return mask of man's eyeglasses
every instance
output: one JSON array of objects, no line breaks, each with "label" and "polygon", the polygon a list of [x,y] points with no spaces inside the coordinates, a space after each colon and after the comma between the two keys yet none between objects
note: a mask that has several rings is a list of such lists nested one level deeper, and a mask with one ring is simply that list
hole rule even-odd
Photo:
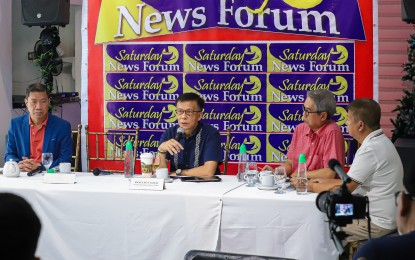
[{"label": "man's eyeglasses", "polygon": [[415,201],[415,197],[408,193],[403,191],[399,191],[395,193],[395,203],[397,207],[398,203],[398,197],[400,193],[401,195],[401,192],[403,196],[404,195],[414,201]]},{"label": "man's eyeglasses", "polygon": [[195,113],[199,112],[203,112],[200,110],[198,111],[194,110],[189,110],[177,109],[176,111],[178,115],[182,115],[184,113],[189,116],[191,116]]},{"label": "man's eyeglasses", "polygon": [[303,114],[304,112],[306,116],[309,116],[309,114],[314,113],[321,113],[321,111],[312,111],[308,110],[303,104],[302,108],[303,110]]}]

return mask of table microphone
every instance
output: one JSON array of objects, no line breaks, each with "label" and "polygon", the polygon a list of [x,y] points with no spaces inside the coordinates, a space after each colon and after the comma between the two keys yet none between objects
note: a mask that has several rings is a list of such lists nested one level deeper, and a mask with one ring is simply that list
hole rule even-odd
[{"label": "table microphone", "polygon": [[335,159],[330,159],[328,162],[328,164],[329,168],[336,172],[343,182],[349,183],[351,180],[344,171],[341,166],[339,162]]},{"label": "table microphone", "polygon": [[181,127],[180,126],[177,130],[176,136],[175,139],[176,141],[180,142],[180,140],[182,137],[184,133],[184,129]]},{"label": "table microphone", "polygon": [[37,173],[41,173],[42,172],[42,168],[43,167],[39,166],[26,174],[28,175],[26,176],[33,176],[37,174]]},{"label": "table microphone", "polygon": [[95,176],[102,175],[110,175],[113,173],[109,171],[100,170],[99,168],[94,168],[93,171],[92,171]]}]

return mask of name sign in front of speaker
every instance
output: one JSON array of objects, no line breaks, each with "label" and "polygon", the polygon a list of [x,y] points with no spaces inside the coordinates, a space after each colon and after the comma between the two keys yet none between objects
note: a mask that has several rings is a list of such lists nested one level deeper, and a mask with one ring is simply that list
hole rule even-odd
[{"label": "name sign in front of speaker", "polygon": [[64,26],[69,24],[69,18],[70,0],[21,0],[22,12],[22,24],[29,26],[54,26],[52,25],[60,26]]}]

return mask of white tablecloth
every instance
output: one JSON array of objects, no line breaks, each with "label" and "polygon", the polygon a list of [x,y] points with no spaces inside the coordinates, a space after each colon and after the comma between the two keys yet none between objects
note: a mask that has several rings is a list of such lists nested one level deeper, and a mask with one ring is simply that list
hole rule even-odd
[{"label": "white tablecloth", "polygon": [[162,191],[147,191],[129,190],[129,181],[122,176],[95,176],[85,173],[77,173],[77,184],[44,184],[41,174],[29,178],[23,172],[19,178],[7,178],[0,174],[0,192],[11,192],[21,195],[30,202],[42,221],[42,228],[37,254],[43,260],[58,259],[183,259],[186,252],[192,249],[207,250],[219,250],[227,252],[277,256],[300,259],[336,259],[336,254],[323,215],[315,206],[315,194],[298,196],[294,192],[278,196],[272,191],[263,191],[256,188],[248,188],[237,182],[235,176],[221,176],[223,182],[213,183],[185,183],[178,180],[166,184],[166,189]]},{"label": "white tablecloth", "polygon": [[233,176],[224,176],[222,182],[216,183],[184,183],[179,180],[166,184],[165,191],[147,191],[129,190],[129,181],[121,176],[94,176],[90,174],[77,174],[77,184],[45,184],[41,175],[28,177],[23,172],[20,178],[7,178],[0,175],[0,191],[4,192],[8,191],[22,196],[30,202],[41,219],[42,225],[42,231],[38,246],[37,254],[43,260],[54,259],[182,259],[186,252],[192,249],[214,250],[218,242],[222,203],[221,196],[241,184],[235,182]]},{"label": "white tablecloth", "polygon": [[308,260],[337,259],[337,252],[330,237],[328,225],[325,221],[325,215],[318,210],[315,203],[317,194],[297,195],[295,191],[291,191],[284,194],[275,194],[274,191],[260,190],[255,187],[248,187],[244,185],[228,193],[223,196],[223,207],[221,225],[220,243],[218,250],[226,252],[283,257]]}]

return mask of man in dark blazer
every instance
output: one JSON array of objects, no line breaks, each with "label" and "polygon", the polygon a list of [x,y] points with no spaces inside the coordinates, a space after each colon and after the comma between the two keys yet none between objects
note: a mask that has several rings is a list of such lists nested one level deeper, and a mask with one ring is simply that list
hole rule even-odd
[{"label": "man in dark blazer", "polygon": [[71,127],[68,122],[56,116],[49,114],[50,97],[45,86],[38,83],[29,86],[26,92],[25,103],[29,113],[16,118],[12,119],[8,133],[8,137],[6,151],[4,159],[7,161],[12,160],[18,162],[19,166],[22,171],[30,171],[35,169],[40,166],[43,168],[42,161],[42,153],[48,152],[53,154],[53,162],[50,167],[52,168],[62,162],[71,162],[72,152]]}]

